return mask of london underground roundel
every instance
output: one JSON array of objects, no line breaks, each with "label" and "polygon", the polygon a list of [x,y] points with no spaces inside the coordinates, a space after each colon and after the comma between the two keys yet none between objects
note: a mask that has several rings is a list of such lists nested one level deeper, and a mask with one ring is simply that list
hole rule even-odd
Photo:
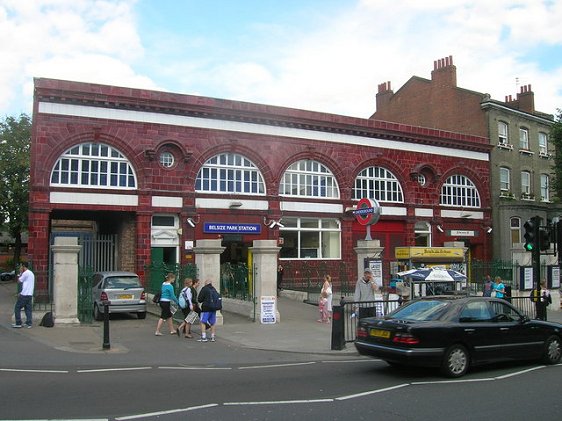
[{"label": "london underground roundel", "polygon": [[381,211],[380,206],[376,200],[367,198],[363,198],[358,201],[356,209],[353,212],[358,222],[362,225],[370,225],[375,224],[379,220]]}]

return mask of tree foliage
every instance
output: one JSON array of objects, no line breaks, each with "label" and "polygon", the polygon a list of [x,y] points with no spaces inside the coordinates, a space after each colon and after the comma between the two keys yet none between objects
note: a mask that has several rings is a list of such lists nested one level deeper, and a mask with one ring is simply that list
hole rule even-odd
[{"label": "tree foliage", "polygon": [[555,123],[551,126],[550,135],[550,142],[554,145],[555,149],[554,164],[554,178],[552,186],[556,194],[557,200],[562,200],[562,109],[557,109],[557,115],[555,119]]},{"label": "tree foliage", "polygon": [[7,117],[0,123],[0,228],[15,240],[14,263],[18,263],[21,251],[21,234],[27,230],[28,223],[29,199],[31,127],[31,118],[23,113],[19,118]]}]

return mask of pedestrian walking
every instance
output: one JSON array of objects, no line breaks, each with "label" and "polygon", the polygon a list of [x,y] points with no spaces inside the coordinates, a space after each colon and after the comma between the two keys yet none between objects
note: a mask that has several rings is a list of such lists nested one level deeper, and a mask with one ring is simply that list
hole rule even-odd
[{"label": "pedestrian walking", "polygon": [[483,283],[483,296],[486,297],[490,297],[492,293],[493,285],[492,280],[490,275],[486,275],[486,276]]},{"label": "pedestrian walking", "polygon": [[211,336],[210,341],[215,343],[216,337],[216,312],[222,308],[222,300],[219,293],[214,287],[211,280],[207,279],[203,288],[199,291],[198,298],[198,302],[201,303],[201,310],[202,310],[200,318],[201,330],[201,338],[197,340],[200,342],[208,342],[207,334],[206,330],[210,329]]},{"label": "pedestrian walking", "polygon": [[278,292],[281,291],[282,291],[282,286],[284,269],[282,265],[280,264],[278,264],[277,273],[277,286]]},{"label": "pedestrian walking", "polygon": [[496,294],[495,295],[496,298],[502,298],[502,300],[505,296],[505,286],[502,281],[500,276],[496,276],[494,285],[493,286],[493,291],[492,295]]},{"label": "pedestrian walking", "polygon": [[17,279],[18,283],[21,284],[21,289],[14,308],[15,322],[12,326],[14,328],[22,328],[21,310],[24,309],[26,320],[25,327],[30,328],[32,327],[32,303],[34,291],[35,277],[34,273],[28,268],[28,264],[25,262],[21,262],[19,270],[19,275]]},{"label": "pedestrian walking", "polygon": [[363,276],[357,281],[355,289],[354,298],[354,302],[367,302],[364,304],[355,304],[355,313],[358,309],[358,318],[373,317],[376,315],[375,308],[375,292],[378,291],[378,287],[373,278],[373,274],[371,268],[365,268]]},{"label": "pedestrian walking", "polygon": [[536,313],[536,319],[547,321],[547,309],[548,305],[552,303],[552,299],[550,291],[548,290],[546,281],[542,280],[540,284],[540,289],[533,289],[530,296],[531,300],[535,303]]},{"label": "pedestrian walking", "polygon": [[331,276],[329,275],[325,275],[323,284],[321,290],[319,302],[320,318],[319,322],[328,323],[331,321],[332,313],[332,300],[333,296]]},{"label": "pedestrian walking", "polygon": [[158,336],[162,336],[160,329],[166,320],[171,336],[177,333],[173,326],[173,314],[171,308],[172,303],[179,304],[174,292],[173,284],[176,278],[175,274],[169,272],[161,286],[161,295],[159,303],[161,310],[161,315],[157,323],[155,335]]},{"label": "pedestrian walking", "polygon": [[194,316],[197,317],[194,308],[193,303],[192,292],[193,280],[190,278],[186,278],[184,281],[184,288],[180,292],[178,299],[179,304],[183,314],[184,319],[181,323],[177,328],[177,334],[180,339],[182,332],[185,338],[192,338],[191,331],[191,327],[194,320]]}]

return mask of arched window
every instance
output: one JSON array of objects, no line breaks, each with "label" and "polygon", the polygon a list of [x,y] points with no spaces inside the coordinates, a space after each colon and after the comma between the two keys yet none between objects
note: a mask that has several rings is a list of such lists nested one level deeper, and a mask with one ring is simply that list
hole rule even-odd
[{"label": "arched window", "polygon": [[198,173],[195,186],[195,190],[199,192],[220,193],[229,193],[259,195],[265,195],[265,184],[261,173],[254,163],[242,155],[234,153],[221,153],[207,160]]},{"label": "arched window", "polygon": [[480,207],[480,198],[479,193],[474,184],[470,179],[463,175],[453,175],[446,180],[442,187],[440,197],[440,205],[459,207]]},{"label": "arched window", "polygon": [[136,177],[130,162],[117,150],[108,145],[100,143],[84,143],[71,148],[59,157],[51,173],[51,186],[72,186],[98,188],[123,189],[133,189],[137,187]]},{"label": "arched window", "polygon": [[282,177],[280,185],[279,194],[283,196],[294,196],[324,198],[339,198],[339,189],[335,178],[329,169],[318,161],[310,160],[300,160],[289,166]]},{"label": "arched window", "polygon": [[402,188],[398,180],[393,173],[382,167],[369,167],[362,170],[356,177],[353,192],[353,199],[358,200],[362,198],[373,198],[380,202],[398,202],[402,203],[404,201]]}]

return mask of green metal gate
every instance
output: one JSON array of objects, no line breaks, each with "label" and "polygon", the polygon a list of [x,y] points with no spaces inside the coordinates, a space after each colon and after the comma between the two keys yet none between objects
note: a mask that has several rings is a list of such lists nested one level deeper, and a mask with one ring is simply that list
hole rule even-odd
[{"label": "green metal gate", "polygon": [[79,267],[78,282],[78,289],[77,306],[78,318],[81,323],[92,323],[93,319],[93,309],[94,309],[92,293],[92,278],[93,272],[92,268],[87,268]]}]

